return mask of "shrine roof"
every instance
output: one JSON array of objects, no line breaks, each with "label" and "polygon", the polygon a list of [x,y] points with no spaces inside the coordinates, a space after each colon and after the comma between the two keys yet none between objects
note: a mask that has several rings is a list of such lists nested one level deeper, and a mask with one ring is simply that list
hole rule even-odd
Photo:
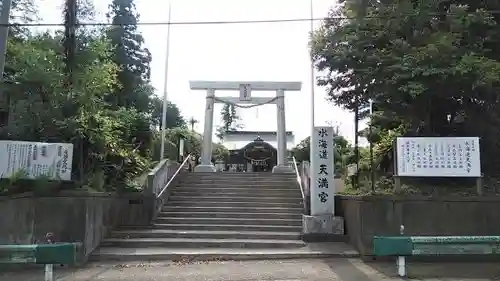
[{"label": "shrine roof", "polygon": [[[277,132],[275,131],[228,131],[224,133],[226,134],[224,135],[251,135],[256,136],[254,135],[267,136],[273,136],[277,135]],[[288,131],[285,133],[289,136],[290,136],[294,135],[292,131]]]}]

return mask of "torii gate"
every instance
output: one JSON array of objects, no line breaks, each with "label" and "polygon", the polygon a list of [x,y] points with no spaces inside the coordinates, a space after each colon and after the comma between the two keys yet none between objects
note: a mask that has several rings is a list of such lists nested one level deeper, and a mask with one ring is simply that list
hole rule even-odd
[{"label": "torii gate", "polygon": [[[214,107],[215,103],[245,104],[257,106],[267,104],[276,104],[277,108],[277,166],[273,167],[273,173],[282,173],[293,172],[290,167],[286,165],[287,153],[285,114],[285,104],[284,97],[285,91],[301,91],[302,82],[272,82],[250,81],[190,81],[190,90],[203,90],[207,91],[206,100],[205,117],[201,164],[195,167],[195,172],[215,172],[216,170],[211,162]],[[225,90],[240,91],[240,97],[215,97],[215,90]],[[251,91],[276,91],[276,97],[251,97]]]}]

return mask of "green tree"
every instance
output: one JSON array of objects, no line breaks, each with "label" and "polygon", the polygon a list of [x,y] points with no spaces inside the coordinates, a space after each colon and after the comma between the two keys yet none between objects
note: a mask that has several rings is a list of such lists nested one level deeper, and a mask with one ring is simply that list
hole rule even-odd
[{"label": "green tree", "polygon": [[[380,3],[367,5],[361,10],[357,5],[346,5],[343,9],[331,11],[331,16],[315,34],[312,43],[312,53],[318,70],[328,73],[318,83],[330,88],[329,98],[338,105],[354,111],[356,96],[360,99],[359,108],[366,108],[370,98],[376,102],[377,108],[374,118],[374,137],[377,142],[376,150],[382,158],[391,146],[393,138],[399,135],[442,136],[481,136],[482,153],[490,155],[500,155],[500,148],[496,145],[500,132],[498,93],[500,82],[500,65],[497,54],[491,51],[493,46],[498,46],[500,31],[494,17],[486,11],[477,9],[486,7],[483,1],[474,2],[474,8],[463,4],[467,1],[436,1],[432,0],[412,1],[397,1],[387,0]],[[484,168],[490,172],[496,171],[500,165],[498,158],[494,156]],[[367,14],[367,16],[342,19],[338,16],[349,16]]]},{"label": "green tree", "polygon": [[150,78],[150,63],[152,59],[149,50],[143,47],[144,39],[137,29],[137,25],[139,17],[133,0],[113,0],[109,7],[109,11],[107,15],[113,25],[107,32],[108,37],[114,47],[112,59],[120,68],[118,75],[119,84],[116,88],[108,101],[117,106],[132,107],[142,112],[147,112],[150,107],[150,98],[153,94],[152,88],[148,86]]},{"label": "green tree", "polygon": [[[336,174],[341,174],[344,172],[346,165],[354,163],[354,149],[344,137],[337,134],[333,136],[334,146],[334,156],[335,170]],[[310,161],[310,137],[305,137],[297,146],[292,149],[292,153],[298,162],[306,161]]]},{"label": "green tree", "polygon": [[[90,185],[96,189],[122,190],[139,174],[149,167],[148,155],[149,133],[144,136],[139,133],[147,133],[150,127],[150,119],[146,113],[121,108],[111,109],[105,101],[107,93],[111,92],[118,83],[117,79],[118,67],[111,59],[112,49],[102,30],[80,28],[75,32],[67,30],[75,26],[74,11],[66,10],[66,29],[61,32],[50,32],[34,35],[27,33],[20,37],[11,37],[8,43],[6,69],[6,90],[9,94],[11,121],[0,130],[0,136],[4,139],[50,142],[64,142],[76,144],[73,162],[73,171],[80,171],[80,175],[76,178],[81,185]],[[71,6],[75,3],[67,0]]]},{"label": "green tree", "polygon": [[221,116],[222,125],[217,128],[216,136],[221,140],[222,140],[225,133],[231,131],[237,131],[237,130],[242,128],[243,126],[237,122],[241,118],[237,115],[236,106],[232,104],[224,104],[224,105],[220,112]]},{"label": "green tree", "polygon": [[[166,122],[167,128],[182,127],[186,126],[186,122],[180,112],[179,108],[175,104],[168,102],[166,116],[167,124]],[[152,120],[152,124],[157,127],[161,129],[162,123],[162,118],[163,100],[156,96],[153,96],[150,100],[150,112]]]},{"label": "green tree", "polygon": [[189,120],[189,124],[190,124],[191,131],[194,131],[194,126],[198,123],[200,122],[193,117],[192,116]]}]

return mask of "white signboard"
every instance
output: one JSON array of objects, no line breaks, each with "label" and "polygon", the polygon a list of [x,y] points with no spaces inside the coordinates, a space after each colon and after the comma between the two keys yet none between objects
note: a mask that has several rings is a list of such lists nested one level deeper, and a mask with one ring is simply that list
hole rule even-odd
[{"label": "white signboard", "polygon": [[355,176],[357,173],[357,165],[355,164],[349,164],[351,165],[347,165],[347,175],[350,176]]},{"label": "white signboard", "polygon": [[71,175],[73,151],[73,144],[63,143],[46,143],[17,141],[0,141],[0,178],[8,178],[19,171],[24,170],[28,178],[35,178],[44,175],[54,179],[71,180]]},{"label": "white signboard", "polygon": [[334,214],[334,198],[335,194],[334,177],[334,158],[333,127],[316,127],[315,126],[311,141],[312,156],[310,174],[311,180],[310,186],[311,202],[311,215]]},{"label": "white signboard", "polygon": [[480,159],[479,138],[475,137],[399,137],[396,142],[397,152],[397,176],[406,177],[481,177]]}]

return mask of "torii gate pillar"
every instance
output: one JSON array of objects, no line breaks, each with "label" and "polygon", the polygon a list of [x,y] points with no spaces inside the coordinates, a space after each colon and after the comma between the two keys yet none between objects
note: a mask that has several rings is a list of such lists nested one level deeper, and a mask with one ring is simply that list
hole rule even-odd
[{"label": "torii gate pillar", "polygon": [[[218,81],[190,81],[190,86],[191,90],[204,90],[207,92],[206,99],[205,117],[201,163],[195,168],[195,172],[216,172],[215,166],[211,163],[212,147],[214,104],[217,102],[227,102],[235,104],[276,104],[277,108],[277,165],[273,169],[273,173],[283,173],[294,172],[292,167],[287,165],[286,119],[285,118],[285,91],[301,91],[301,82],[258,82],[254,81],[250,82],[246,81],[240,82]],[[240,97],[215,97],[215,90],[225,90],[240,91]],[[251,97],[251,91],[276,91],[276,97]]]}]

